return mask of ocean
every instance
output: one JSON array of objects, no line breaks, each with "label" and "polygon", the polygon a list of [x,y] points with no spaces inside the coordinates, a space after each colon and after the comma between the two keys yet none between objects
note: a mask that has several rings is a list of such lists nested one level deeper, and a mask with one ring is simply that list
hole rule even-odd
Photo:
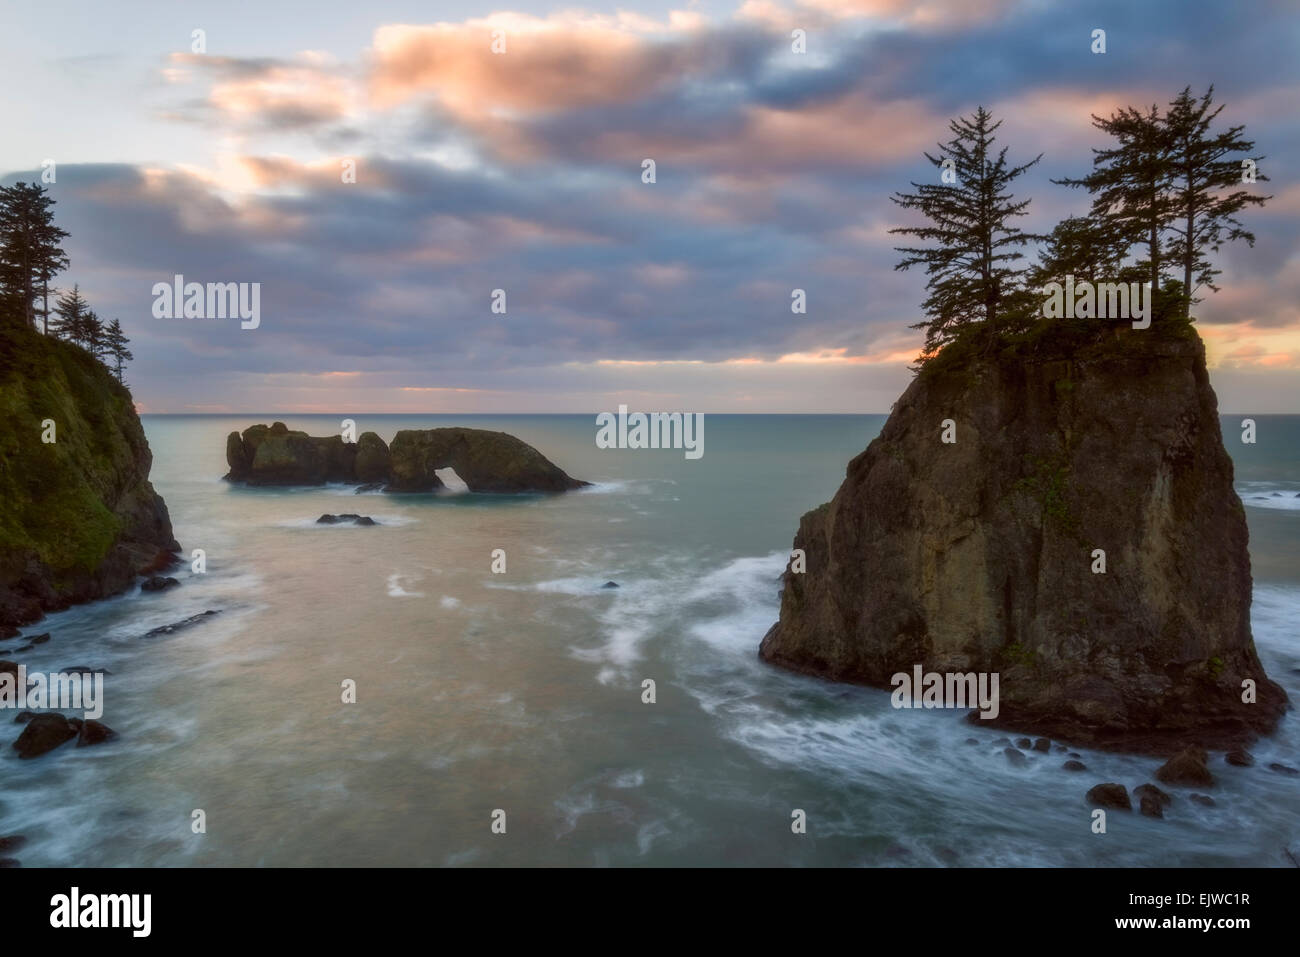
[{"label": "ocean", "polygon": [[[1026,768],[1011,768],[994,742],[1009,733],[973,727],[956,711],[893,710],[886,692],[793,675],[759,662],[756,648],[779,611],[778,583],[801,513],[831,498],[849,462],[880,429],[885,416],[706,415],[703,458],[689,461],[681,450],[597,449],[595,416],[379,416],[339,415],[144,416],[156,487],[165,499],[185,554],[204,549],[207,573],[175,570],[182,586],[160,593],[133,593],[52,615],[26,631],[54,636],[22,657],[32,671],[83,664],[106,669],[104,721],[122,735],[115,743],[22,761],[7,747],[0,756],[0,834],[25,834],[24,866],[679,865],[780,866],[1293,866],[1283,850],[1300,832],[1298,780],[1267,769],[1270,761],[1299,765],[1300,725],[1294,713],[1254,748],[1255,767],[1231,768],[1213,754],[1215,807],[1195,806],[1179,788],[1164,820],[1112,812],[1107,835],[1093,835],[1085,791],[1100,781],[1151,782],[1159,760],[1078,749],[1087,773],[1062,771],[1063,754],[1031,754]],[[245,489],[222,482],[226,433],[277,419],[314,434],[336,433],[345,416],[389,441],[398,429],[459,425],[509,431],[594,488],[558,496],[354,494],[353,488]],[[1250,525],[1256,645],[1269,675],[1300,701],[1300,416],[1257,416],[1257,444],[1241,443],[1241,415],[1221,419]],[[378,527],[315,525],[325,512],[372,515]],[[170,635],[142,638],[148,630],[212,609],[220,613]],[[806,834],[791,832],[794,811],[806,814]],[[344,681],[355,681],[356,703],[341,702]],[[504,550],[505,573],[492,572],[493,550]],[[646,680],[654,681],[655,703],[642,702]]]}]

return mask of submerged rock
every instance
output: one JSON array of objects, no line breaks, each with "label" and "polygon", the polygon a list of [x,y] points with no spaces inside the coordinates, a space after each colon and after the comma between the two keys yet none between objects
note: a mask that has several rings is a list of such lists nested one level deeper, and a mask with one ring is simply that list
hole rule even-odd
[{"label": "submerged rock", "polygon": [[1300,775],[1300,769],[1279,763],[1269,763],[1268,767],[1270,770],[1290,776],[1295,776]]},{"label": "submerged rock", "polygon": [[0,836],[0,853],[5,853],[18,850],[25,846],[28,840],[24,835],[9,835],[5,836]]},{"label": "submerged rock", "polygon": [[1197,793],[1189,794],[1189,800],[1199,805],[1210,807],[1216,806],[1217,802],[1210,796]]},{"label": "submerged rock", "polygon": [[1114,809],[1133,810],[1127,790],[1123,785],[1116,783],[1104,783],[1095,786],[1087,792],[1086,798],[1089,803],[1095,807]]},{"label": "submerged rock", "polygon": [[606,581],[600,588],[607,589],[615,589],[620,587],[618,583],[611,581]]},{"label": "submerged rock", "polygon": [[1008,747],[1003,750],[1003,754],[1007,759],[1009,764],[1014,767],[1022,767],[1027,764],[1027,760],[1024,754],[1016,748]]},{"label": "submerged rock", "polygon": [[331,525],[345,523],[349,523],[360,526],[374,526],[380,524],[370,517],[351,513],[337,515],[331,514],[323,514],[317,520],[316,524],[326,524]]},{"label": "submerged rock", "polygon": [[19,758],[28,759],[42,755],[77,736],[78,732],[77,726],[62,714],[52,713],[43,713],[35,716],[27,723],[19,737],[11,746],[18,752]]},{"label": "submerged rock", "polygon": [[[1286,694],[1264,674],[1250,631],[1251,581],[1247,525],[1222,437],[1201,343],[1194,331],[1181,327],[1111,328],[1085,347],[1046,338],[1030,352],[1008,348],[988,356],[940,353],[903,394],[877,438],[852,461],[833,500],[803,515],[793,545],[807,556],[804,574],[786,570],[779,620],[761,641],[760,656],[768,662],[823,677],[889,688],[896,672],[999,673],[1000,711],[996,724],[1086,745],[1154,753],[1193,741],[1216,747],[1236,747],[1272,730],[1286,708]],[[1256,704],[1240,700],[1245,678],[1258,687]],[[1094,573],[1098,548],[1105,551],[1106,573]]]},{"label": "submerged rock", "polygon": [[1248,767],[1253,766],[1255,762],[1253,756],[1247,751],[1238,749],[1230,751],[1225,755],[1225,761],[1230,765],[1241,767]]},{"label": "submerged rock", "polygon": [[1071,759],[1064,762],[1062,766],[1064,770],[1075,772],[1087,770],[1087,766],[1080,761]]},{"label": "submerged rock", "polygon": [[172,587],[178,586],[180,583],[176,578],[168,577],[155,576],[148,579],[141,584],[141,590],[145,592],[156,592],[165,590]]},{"label": "submerged rock", "polygon": [[177,622],[152,629],[140,637],[147,638],[171,634],[178,630],[191,626],[219,613],[217,610],[206,610],[206,611]]}]

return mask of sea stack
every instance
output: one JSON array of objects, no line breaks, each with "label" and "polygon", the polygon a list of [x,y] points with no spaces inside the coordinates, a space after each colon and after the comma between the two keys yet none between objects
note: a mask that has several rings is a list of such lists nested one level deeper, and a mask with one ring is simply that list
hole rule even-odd
[{"label": "sea stack", "polygon": [[1233,486],[1233,463],[1225,450],[1202,343],[1190,325],[1169,328],[1121,329],[1085,345],[1066,340],[937,358],[924,368],[896,404],[880,435],[848,465],[846,478],[831,502],[803,515],[793,545],[805,554],[806,570],[787,565],[779,620],[761,641],[760,656],[768,662],[827,678],[889,688],[892,675],[921,666],[928,673],[1000,673],[1000,710],[994,724],[1092,746],[1160,753],[1184,744],[1229,748],[1272,730],[1287,706],[1285,692],[1264,674],[1250,633],[1251,577],[1246,516]]}]

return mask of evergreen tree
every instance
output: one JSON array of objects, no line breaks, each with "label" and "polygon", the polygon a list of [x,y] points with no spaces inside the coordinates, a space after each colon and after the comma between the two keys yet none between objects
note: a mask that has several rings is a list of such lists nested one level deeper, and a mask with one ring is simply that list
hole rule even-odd
[{"label": "evergreen tree", "polygon": [[[1165,118],[1172,171],[1171,191],[1170,258],[1182,266],[1182,317],[1189,318],[1196,291],[1203,286],[1219,291],[1212,279],[1221,272],[1207,259],[1210,252],[1217,252],[1223,243],[1243,239],[1253,248],[1255,238],[1234,216],[1248,205],[1262,206],[1270,198],[1244,188],[1243,159],[1257,163],[1262,157],[1246,157],[1255,144],[1241,135],[1245,127],[1234,126],[1213,134],[1210,129],[1224,106],[1213,107],[1213,86],[1198,100],[1186,87],[1171,103]],[[1255,179],[1267,181],[1265,176],[1256,174]]]},{"label": "evergreen tree", "polygon": [[38,311],[45,315],[45,309],[37,310],[35,303],[38,292],[44,292],[50,279],[67,266],[67,256],[58,244],[68,234],[53,224],[53,201],[39,184],[19,182],[11,187],[0,187],[0,295],[12,309],[23,316],[29,328],[35,328],[35,317]]},{"label": "evergreen tree", "polygon": [[108,325],[104,333],[105,354],[113,360],[112,368],[118,380],[124,384],[123,375],[123,363],[134,359],[133,355],[127,347],[129,340],[124,334],[118,319],[114,318]]},{"label": "evergreen tree", "polygon": [[1040,287],[1051,281],[1064,282],[1067,275],[1090,282],[1115,281],[1127,252],[1127,246],[1112,223],[1084,217],[1069,217],[1057,224],[1046,240],[1046,245],[1040,254],[1040,263],[1030,271],[1034,287]]},{"label": "evergreen tree", "polygon": [[105,343],[105,326],[94,311],[88,311],[83,318],[82,334],[80,340],[82,344],[90,353],[98,358],[103,356]]},{"label": "evergreen tree", "polygon": [[1030,200],[1015,201],[1007,187],[1041,159],[1041,155],[1021,166],[1008,165],[1005,147],[995,153],[993,146],[1001,121],[992,122],[992,115],[981,106],[970,118],[960,117],[950,122],[953,139],[939,146],[939,155],[923,154],[940,173],[940,184],[911,184],[917,192],[895,194],[891,199],[902,208],[919,210],[929,222],[925,226],[896,228],[890,231],[938,244],[925,247],[897,247],[904,257],[894,268],[902,271],[919,264],[926,267],[928,297],[922,305],[929,318],[913,327],[926,329],[922,362],[973,323],[984,321],[989,332],[996,329],[1002,308],[1023,288],[1023,271],[1012,267],[1023,256],[1018,247],[1044,238],[1021,231],[1010,223],[1014,217],[1023,216]]},{"label": "evergreen tree", "polygon": [[59,318],[54,327],[55,335],[78,343],[84,330],[84,317],[89,311],[89,305],[79,291],[79,286],[74,284],[73,289],[60,295],[56,302],[54,312]]},{"label": "evergreen tree", "polygon": [[1155,298],[1159,294],[1164,266],[1164,243],[1162,238],[1174,215],[1170,192],[1172,174],[1170,137],[1156,106],[1146,112],[1129,106],[1106,118],[1093,115],[1093,125],[1117,139],[1118,145],[1107,149],[1093,150],[1093,171],[1083,178],[1056,180],[1061,185],[1086,188],[1093,195],[1092,214],[1094,221],[1106,224],[1126,249],[1135,244],[1145,246],[1146,258],[1140,261]]}]

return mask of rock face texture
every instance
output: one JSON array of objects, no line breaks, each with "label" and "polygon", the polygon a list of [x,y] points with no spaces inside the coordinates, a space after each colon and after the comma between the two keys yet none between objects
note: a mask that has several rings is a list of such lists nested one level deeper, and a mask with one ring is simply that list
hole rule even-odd
[{"label": "rock face texture", "polygon": [[[1265,676],[1250,635],[1251,576],[1245,513],[1233,486],[1233,465],[1224,448],[1201,342],[1192,330],[1161,334],[1154,329],[1121,335],[1108,346],[1059,355],[981,358],[920,374],[896,404],[880,435],[848,465],[846,478],[831,502],[803,515],[793,546],[806,552],[806,573],[786,569],[780,618],[761,642],[760,656],[771,663],[829,678],[890,688],[890,676],[920,663],[927,672],[1000,673],[1000,725],[1102,747],[1149,752],[1170,751],[1184,743],[1224,748],[1270,731],[1287,707],[1285,692]],[[1254,683],[1256,703],[1242,702],[1246,679]]]},{"label": "rock face texture", "polygon": [[34,621],[46,612],[114,594],[127,588],[139,573],[151,573],[169,565],[177,548],[166,506],[148,481],[152,457],[129,392],[94,358],[80,347],[36,334],[26,328],[0,328],[0,635],[12,626]]},{"label": "rock face texture", "polygon": [[298,485],[331,482],[386,483],[386,492],[428,492],[445,487],[435,471],[452,467],[473,492],[559,492],[583,487],[590,484],[570,477],[533,447],[506,433],[464,428],[398,431],[391,448],[374,432],[363,433],[355,444],[342,442],[341,437],[312,437],[277,422],[270,426],[256,425],[227,437],[228,480],[257,485]]}]

